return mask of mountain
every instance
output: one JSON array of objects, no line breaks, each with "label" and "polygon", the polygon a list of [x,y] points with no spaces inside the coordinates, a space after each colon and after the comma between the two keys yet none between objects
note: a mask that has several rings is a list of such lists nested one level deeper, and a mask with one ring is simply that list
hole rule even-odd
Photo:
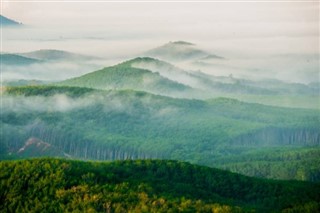
[{"label": "mountain", "polygon": [[[253,85],[243,84],[239,84],[240,79],[231,78],[227,77],[219,77],[206,74],[200,71],[187,71],[179,68],[167,62],[152,58],[148,57],[139,57],[125,63],[135,68],[146,69],[159,74],[164,77],[169,79],[202,91],[204,90],[210,92],[214,94],[233,94],[237,93],[252,94],[276,94],[276,91],[269,90],[266,88],[259,88],[259,84]],[[198,97],[203,98],[200,94]]]},{"label": "mountain", "polygon": [[170,61],[184,61],[195,60],[204,58],[209,57],[213,58],[214,57],[218,59],[222,59],[224,57],[217,56],[206,52],[197,48],[196,48],[195,44],[183,41],[176,41],[174,42],[170,42],[154,49],[150,50],[143,54],[144,56],[148,56]]},{"label": "mountain", "polygon": [[[218,95],[239,93],[250,94],[276,94],[276,91],[272,91],[267,89],[263,89],[256,86],[252,86],[241,84],[239,84],[237,79],[219,78],[200,72],[186,71],[160,60],[148,57],[138,57],[112,67],[108,67],[102,70],[90,73],[89,74],[61,82],[59,85],[86,87],[101,89],[130,89],[144,91],[168,96],[188,98],[208,98],[217,97]],[[204,93],[205,90],[209,93]]]},{"label": "mountain", "polygon": [[41,63],[43,61],[36,59],[27,57],[18,55],[16,54],[2,54],[0,55],[1,59],[1,63],[4,65],[17,66],[24,66],[33,64],[37,63]]},{"label": "mountain", "polygon": [[0,15],[0,20],[1,26],[8,27],[14,27],[21,26],[22,24],[15,21],[4,16]]},{"label": "mountain", "polygon": [[0,188],[1,186],[0,196],[2,201],[0,205],[0,211],[13,211],[24,212],[32,209],[33,211],[64,212],[70,210],[80,212],[317,212],[320,200],[319,198],[320,184],[293,181],[275,181],[251,178],[220,170],[173,161],[150,160],[126,161],[120,161],[105,163],[84,162],[55,159],[34,159],[30,160],[8,162],[4,161],[0,162],[1,177]]},{"label": "mountain", "polygon": [[153,72],[147,69],[136,68],[131,65],[142,59],[136,59],[130,60],[111,67],[107,67],[103,69],[78,77],[61,82],[58,85],[86,87],[98,89],[118,89],[116,90],[128,89],[151,92],[157,94],[163,94],[173,96],[183,93],[185,94],[192,93],[192,88],[188,86],[169,79],[162,76],[158,72]]},{"label": "mountain", "polygon": [[59,50],[45,49],[41,49],[43,50],[39,50],[25,53],[19,53],[19,55],[36,59],[40,60],[53,61],[74,61],[91,60],[100,59],[97,57],[90,56],[78,54],[66,51]]},{"label": "mountain", "polygon": [[1,97],[3,109],[0,119],[2,129],[0,147],[0,158],[7,160],[9,153],[17,153],[29,138],[36,138],[52,145],[60,151],[78,159],[110,160],[155,158],[181,160],[203,165],[228,169],[248,175],[281,179],[291,179],[315,181],[320,181],[319,144],[319,110],[312,110],[274,107],[257,104],[245,103],[234,99],[220,98],[209,100],[178,99],[129,90],[114,90],[108,91],[74,87],[39,86],[7,87]]},{"label": "mountain", "polygon": [[171,80],[190,87],[194,89],[192,93],[180,95],[180,97],[190,98],[205,99],[219,97],[226,97],[235,98],[240,100],[271,105],[291,107],[302,107],[317,108],[318,104],[317,99],[318,89],[311,85],[287,83],[277,80],[268,79],[262,80],[249,80],[238,78],[231,76],[215,76],[204,73],[200,71],[184,70],[167,62],[148,57],[139,57],[127,62],[127,65],[136,68],[149,70]]}]

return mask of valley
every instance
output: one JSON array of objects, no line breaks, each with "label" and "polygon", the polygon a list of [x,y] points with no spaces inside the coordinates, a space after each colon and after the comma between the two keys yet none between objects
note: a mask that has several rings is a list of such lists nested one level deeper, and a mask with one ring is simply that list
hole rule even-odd
[{"label": "valley", "polygon": [[242,212],[280,213],[320,212],[320,100],[319,55],[319,6],[314,2],[222,2],[209,1],[201,2],[131,1],[99,1],[11,2],[5,1],[1,3],[0,25],[1,31],[0,66],[0,212],[82,212],[133,213],[184,212],[225,213]]}]

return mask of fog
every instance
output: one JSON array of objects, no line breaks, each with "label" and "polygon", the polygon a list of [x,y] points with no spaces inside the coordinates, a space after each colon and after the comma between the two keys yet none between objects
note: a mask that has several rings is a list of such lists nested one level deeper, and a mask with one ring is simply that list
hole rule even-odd
[{"label": "fog", "polygon": [[140,112],[150,113],[154,118],[158,118],[175,114],[179,112],[179,108],[168,105],[164,106],[158,102],[159,100],[146,97],[139,99],[139,102],[133,103],[138,100],[130,100],[130,93],[123,97],[119,93],[110,91],[102,93],[96,92],[81,96],[76,98],[68,96],[64,94],[56,94],[48,97],[42,96],[15,96],[3,94],[1,96],[1,114],[14,113],[34,113],[57,112],[69,112],[73,110],[78,110],[94,106],[98,106],[102,107],[104,113],[124,113],[135,116],[139,115],[144,116]]},{"label": "fog", "polygon": [[64,61],[58,62],[50,62],[30,64],[31,65],[17,66],[3,65],[1,74],[3,80],[15,80],[19,79],[32,80],[34,79],[46,81],[59,81],[78,76],[97,70],[102,68],[110,62],[104,61],[95,61],[91,63],[68,62]]},{"label": "fog", "polygon": [[2,100],[2,113],[8,113],[12,112],[19,113],[42,112],[64,112],[85,107],[92,105],[92,102],[88,102],[88,100],[84,99],[74,99],[62,94],[58,94],[60,95],[55,95],[51,97],[35,96],[28,97],[22,96],[7,96],[5,95],[1,96]]},{"label": "fog", "polygon": [[59,2],[52,3],[43,1],[31,2],[2,2],[1,14],[25,24],[23,28],[3,28],[2,33],[2,43],[1,52],[19,53],[43,49],[56,49],[100,57],[106,59],[101,62],[90,64],[82,63],[53,63],[42,65],[33,65],[29,67],[4,67],[1,72],[3,79],[21,78],[47,80],[60,80],[80,75],[107,66],[142,55],[147,51],[171,41],[182,40],[195,43],[197,48],[226,58],[226,60],[202,61],[198,64],[193,62],[179,63],[174,65],[187,70],[200,70],[210,74],[227,76],[231,74],[236,77],[256,79],[263,78],[274,78],[286,81],[307,83],[319,80],[319,5],[315,2],[291,2],[281,3],[253,2],[249,3],[239,2],[184,3],[178,2],[173,3],[111,2],[71,2],[67,3]]}]

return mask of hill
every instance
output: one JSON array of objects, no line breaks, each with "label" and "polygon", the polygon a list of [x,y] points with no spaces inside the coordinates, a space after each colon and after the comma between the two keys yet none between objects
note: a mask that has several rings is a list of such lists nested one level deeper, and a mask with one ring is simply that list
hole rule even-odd
[{"label": "hill", "polygon": [[0,162],[1,189],[0,194],[1,199],[0,210],[5,211],[43,211],[56,212],[69,211],[92,212],[215,212],[250,212],[254,211],[261,212],[316,212],[319,207],[320,195],[320,184],[315,184],[298,182],[270,181],[251,178],[219,170],[173,161],[146,160],[132,161],[118,161],[110,163],[99,163],[70,161],[55,159],[39,159],[8,162]]},{"label": "hill", "polygon": [[184,94],[192,93],[192,88],[188,86],[171,80],[162,76],[158,72],[153,72],[147,69],[137,68],[130,66],[138,60],[133,58],[133,60],[127,61],[111,67],[107,67],[103,69],[78,77],[61,82],[57,85],[75,86],[109,90],[107,89],[115,89],[119,90],[128,89],[151,92],[157,94],[163,94],[171,96],[177,96],[175,95],[186,93]]},{"label": "hill", "polygon": [[25,66],[37,63],[41,63],[43,61],[35,59],[23,56],[22,56],[15,54],[2,54],[0,55],[1,59],[1,63],[4,65],[17,66]]},{"label": "hill", "polygon": [[195,60],[208,57],[212,58],[221,59],[224,57],[217,56],[206,52],[195,47],[195,45],[191,43],[183,41],[176,41],[174,42],[170,42],[154,49],[148,51],[143,54],[144,56],[148,56],[170,61],[184,61]]},{"label": "hill", "polygon": [[[259,80],[253,81],[239,78],[209,75],[200,71],[184,70],[167,62],[148,57],[138,57],[123,63],[124,66],[135,68],[148,70],[156,73],[165,78],[192,88],[194,90],[176,94],[172,97],[204,99],[220,97],[224,97],[235,98],[244,101],[278,106],[293,107],[291,106],[306,108],[319,108],[318,102],[319,98],[317,97],[318,89],[312,85],[299,84],[295,83],[287,83],[280,81],[271,79]],[[159,94],[168,95],[168,93],[163,92]],[[171,91],[169,87],[167,91]]]},{"label": "hill", "polygon": [[19,53],[19,55],[36,59],[40,60],[53,61],[77,61],[88,60],[92,60],[99,59],[96,57],[79,54],[74,53],[66,51],[49,49],[41,49],[43,50],[39,50],[25,53]]},{"label": "hill", "polygon": [[[203,73],[200,71],[187,71],[179,68],[167,62],[152,58],[148,57],[139,57],[124,63],[135,68],[146,69],[158,73],[162,76],[172,80],[202,91],[206,91],[210,92],[214,94],[233,94],[237,93],[250,94],[258,94],[262,95],[269,94],[277,94],[277,91],[273,91],[266,88],[260,88],[258,84],[254,84],[250,85],[246,82],[244,84],[238,83],[243,79],[235,79],[227,77],[218,77]],[[201,92],[196,96],[199,98],[207,98],[211,96],[204,96]]]},{"label": "hill", "polygon": [[0,15],[0,20],[1,26],[6,27],[14,27],[21,26],[22,24],[15,21],[4,16]]},{"label": "hill", "polygon": [[[7,88],[2,96],[3,108],[1,118],[2,134],[0,158],[20,157],[18,151],[29,138],[37,138],[50,144],[65,153],[75,158],[103,160],[157,158],[166,159],[176,159],[209,166],[225,168],[245,174],[256,176],[283,179],[292,179],[316,181],[320,181],[319,144],[319,110],[309,110],[284,108],[245,103],[233,99],[221,98],[206,101],[185,99],[178,99],[129,90],[100,91],[84,88],[70,87],[39,86],[35,87],[25,87]],[[252,170],[247,168],[259,168]],[[261,173],[263,168],[267,169]]]}]

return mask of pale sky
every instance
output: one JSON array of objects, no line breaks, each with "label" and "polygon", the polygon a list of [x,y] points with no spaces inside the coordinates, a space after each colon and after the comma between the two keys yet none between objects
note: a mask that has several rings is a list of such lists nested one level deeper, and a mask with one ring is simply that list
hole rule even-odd
[{"label": "pale sky", "polygon": [[246,46],[251,46],[263,38],[268,43],[260,48],[270,49],[270,37],[275,39],[275,51],[286,52],[285,47],[280,51],[278,42],[283,39],[283,43],[289,46],[287,51],[295,53],[303,52],[310,53],[317,53],[319,44],[319,2],[288,2],[284,3],[238,2],[221,3],[217,2],[205,3],[176,3],[161,3],[115,2],[93,3],[89,1],[85,2],[70,2],[66,3],[48,2],[25,2],[20,0],[19,2],[7,1],[2,1],[2,14],[15,20],[34,27],[42,27],[42,31],[46,31],[50,39],[65,37],[76,38],[84,37],[88,38],[116,40],[133,39],[144,39],[146,43],[157,40],[164,41],[168,39],[188,40],[200,43],[212,42],[215,40],[228,39],[232,42],[239,43],[239,38]]},{"label": "pale sky", "polygon": [[[3,29],[2,36],[2,52],[26,52],[41,49],[57,49],[104,57],[110,59],[121,60],[136,56],[145,51],[161,45],[170,41],[183,40],[197,44],[199,48],[230,59],[237,66],[249,67],[253,69],[257,67],[272,70],[276,73],[281,71],[286,72],[283,79],[290,75],[291,70],[295,69],[297,73],[303,73],[306,82],[311,80],[318,76],[319,60],[315,60],[319,57],[319,1],[281,2],[247,2],[243,1],[223,2],[168,2],[164,3],[114,2],[91,2],[61,1],[47,2],[43,1],[31,2],[20,0],[19,2],[9,1],[2,1],[1,14],[7,17],[23,23],[29,27],[22,29]],[[303,78],[298,76],[293,81],[298,81]],[[311,75],[305,71],[310,71]]]}]

